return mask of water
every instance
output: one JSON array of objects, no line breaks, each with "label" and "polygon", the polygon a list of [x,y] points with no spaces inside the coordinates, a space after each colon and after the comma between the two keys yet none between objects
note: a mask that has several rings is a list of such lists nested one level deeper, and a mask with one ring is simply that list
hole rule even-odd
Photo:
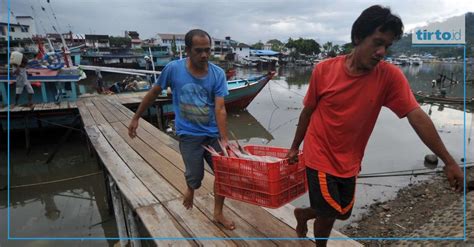
[{"label": "water", "polygon": [[[312,72],[312,67],[298,68],[281,68],[278,72],[280,80],[271,81],[248,108],[248,114],[256,119],[259,123],[260,134],[245,140],[245,143],[289,147],[293,139],[299,115],[302,109],[302,101],[308,87],[308,82]],[[368,173],[406,170],[423,168],[424,155],[432,153],[421,141],[409,124],[406,118],[401,120],[387,108],[383,108],[368,144],[362,164],[361,174]],[[428,178],[429,177],[397,177],[361,179],[357,181],[356,200],[351,220],[357,219],[365,210],[368,204],[393,198],[399,189],[417,181]],[[429,114],[449,151],[459,163],[463,155],[463,112],[443,106],[431,105],[422,105],[422,109]],[[401,68],[409,80],[412,88],[416,91],[420,90],[431,92],[431,80],[436,79],[440,70],[451,76],[452,71],[455,78],[462,78],[462,64],[426,64],[418,67],[405,66]],[[462,83],[448,88],[447,95],[461,97],[463,93]],[[309,206],[309,198],[305,195],[291,203],[297,206]],[[472,128],[472,113],[467,113],[466,118],[467,137],[471,136]],[[467,146],[467,162],[472,161],[473,147],[471,142]],[[467,92],[467,98],[472,97],[472,85],[468,85]],[[348,222],[337,222],[336,229],[348,223]],[[271,140],[262,137],[263,133],[273,136]]]},{"label": "water", "polygon": [[[65,130],[59,130],[54,132],[40,132],[32,133],[32,152],[25,156],[22,132],[12,136],[11,163],[11,186],[23,185],[74,177],[80,175],[93,174],[86,177],[59,183],[11,189],[10,196],[11,237],[117,237],[114,215],[109,215],[106,201],[104,180],[99,168],[95,157],[91,157],[86,148],[84,139],[76,132],[63,147],[50,165],[42,164]],[[279,68],[276,80],[270,82],[253,101],[245,112],[229,113],[228,126],[243,144],[254,144],[274,146],[289,147],[293,139],[312,67],[298,67],[294,68]],[[383,108],[367,147],[361,173],[381,172],[422,168],[424,155],[431,153],[418,138],[406,119],[399,120],[390,110]],[[428,177],[389,177],[389,178],[358,179],[356,199],[352,219],[356,219],[364,211],[367,204],[392,198],[401,187]],[[454,158],[459,161],[463,154],[463,112],[443,106],[433,105],[423,105],[422,109],[429,113],[441,137]],[[462,64],[424,64],[423,66],[402,68],[414,90],[431,91],[431,80],[437,79],[437,73],[441,70],[450,75],[452,70],[455,78],[462,78]],[[76,245],[81,246],[102,246],[111,245],[117,241],[8,241],[8,246],[34,246],[41,244],[48,246]],[[7,210],[7,190],[0,190],[0,206],[1,227],[0,246],[6,246]],[[6,151],[2,149],[1,153],[0,180],[2,189],[7,185]],[[243,78],[264,73],[251,69],[238,69],[237,76]],[[454,85],[448,89],[448,96],[462,96],[462,85]],[[104,80],[110,84],[126,77],[122,75],[112,75],[104,73]],[[466,136],[472,137],[472,113],[467,113]],[[309,206],[308,197],[305,195],[291,203],[296,206]],[[90,76],[84,83],[90,92],[93,91],[94,76]],[[467,163],[472,161],[472,143],[468,143]],[[467,90],[468,97],[472,97],[472,85]],[[336,228],[342,227],[342,223],[338,222]],[[7,143],[3,137],[2,143]]]},{"label": "water", "polygon": [[[69,141],[61,146],[60,150],[49,165],[44,163],[65,130],[41,131],[31,132],[32,147],[31,152],[26,155],[23,133],[11,133],[10,174],[10,238],[66,238],[75,237],[79,238],[100,237],[118,237],[114,215],[109,215],[106,197],[104,179],[95,157],[91,156],[86,147],[85,139],[77,132],[70,136]],[[23,240],[7,241],[7,172],[6,151],[2,148],[0,174],[1,178],[0,207],[1,226],[0,246],[37,246],[38,244],[46,246],[111,246],[117,241],[89,241],[85,243],[79,241]],[[41,184],[45,182],[77,177],[83,175],[89,175],[84,177],[56,183]],[[7,142],[2,138],[2,144]]]}]

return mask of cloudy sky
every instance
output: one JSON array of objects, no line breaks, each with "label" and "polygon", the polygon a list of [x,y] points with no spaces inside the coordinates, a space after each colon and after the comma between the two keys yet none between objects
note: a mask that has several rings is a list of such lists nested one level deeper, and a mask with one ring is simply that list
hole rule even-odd
[{"label": "cloudy sky", "polygon": [[[50,0],[50,4],[45,0],[9,0],[13,16],[29,15],[34,17],[38,26],[37,30],[41,33],[53,31],[52,26],[58,26],[61,33],[71,30],[75,33],[88,34],[105,34],[117,36],[122,35],[126,29],[138,31],[141,39],[153,37],[157,33],[184,33],[193,28],[200,28],[209,32],[213,37],[222,38],[229,36],[236,40],[250,44],[275,38],[286,42],[289,37],[296,38],[300,37],[316,39],[320,43],[331,41],[338,43],[350,42],[350,31],[352,24],[364,9],[374,4],[379,4],[391,7],[392,11],[400,16],[404,22],[406,31],[429,22],[437,21],[468,12],[474,12],[474,5],[471,0],[408,0],[382,1],[308,0],[236,0],[232,1],[220,0],[98,0]],[[8,0],[1,0],[1,20],[6,21]],[[56,19],[52,16],[54,11]]]}]

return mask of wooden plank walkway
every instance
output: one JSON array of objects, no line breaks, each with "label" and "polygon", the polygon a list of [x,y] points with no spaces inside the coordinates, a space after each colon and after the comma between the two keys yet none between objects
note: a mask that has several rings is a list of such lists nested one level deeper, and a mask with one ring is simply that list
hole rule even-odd
[{"label": "wooden plank walkway", "polygon": [[[214,177],[210,172],[206,172],[201,188],[195,192],[195,202],[193,210],[186,210],[182,204],[182,200],[186,187],[184,176],[184,165],[180,155],[177,141],[165,134],[141,118],[136,138],[132,139],[128,136],[127,127],[134,113],[121,104],[139,100],[143,96],[129,97],[113,95],[80,99],[77,104],[87,134],[101,161],[120,191],[122,197],[126,203],[125,208],[130,208],[138,217],[139,221],[146,229],[152,238],[164,238],[155,240],[157,245],[177,245],[194,246],[198,245],[237,246],[314,246],[314,242],[306,240],[291,240],[277,239],[265,241],[245,238],[296,238],[294,228],[296,224],[290,205],[274,210],[267,209],[229,199],[225,201],[224,213],[235,222],[237,228],[233,231],[226,230],[222,225],[213,222],[213,209],[214,205],[213,186]],[[362,246],[353,240],[342,240],[340,241],[328,241],[331,246]],[[244,238],[240,240],[231,239],[211,240],[189,238]],[[332,237],[344,237],[334,230]],[[179,240],[174,238],[188,238]],[[129,236],[134,234],[129,232]]]}]

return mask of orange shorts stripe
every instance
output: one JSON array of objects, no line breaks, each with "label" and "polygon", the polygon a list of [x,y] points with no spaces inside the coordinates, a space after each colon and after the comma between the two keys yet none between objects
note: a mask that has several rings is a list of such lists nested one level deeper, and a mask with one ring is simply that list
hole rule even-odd
[{"label": "orange shorts stripe", "polygon": [[354,201],[354,200],[343,210],[341,207],[331,196],[328,189],[326,177],[326,174],[322,172],[318,172],[318,177],[320,185],[321,191],[323,197],[326,201],[332,207],[337,211],[342,214],[343,214],[348,211],[349,211]]}]

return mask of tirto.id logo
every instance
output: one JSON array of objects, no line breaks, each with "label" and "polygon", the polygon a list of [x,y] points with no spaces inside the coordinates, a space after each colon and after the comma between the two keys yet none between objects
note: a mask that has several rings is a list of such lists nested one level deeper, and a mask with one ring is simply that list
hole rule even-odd
[{"label": "tirto.id logo", "polygon": [[428,40],[449,41],[454,40],[459,42],[462,38],[462,33],[460,28],[458,31],[453,30],[450,32],[443,32],[438,29],[436,31],[432,32],[431,32],[425,29],[423,30],[418,29],[415,33],[417,37],[415,37],[419,40]]},{"label": "tirto.id logo", "polygon": [[441,22],[431,23],[426,26],[422,27],[415,28],[412,33],[412,44],[465,44],[465,14],[460,16],[452,17]]}]

